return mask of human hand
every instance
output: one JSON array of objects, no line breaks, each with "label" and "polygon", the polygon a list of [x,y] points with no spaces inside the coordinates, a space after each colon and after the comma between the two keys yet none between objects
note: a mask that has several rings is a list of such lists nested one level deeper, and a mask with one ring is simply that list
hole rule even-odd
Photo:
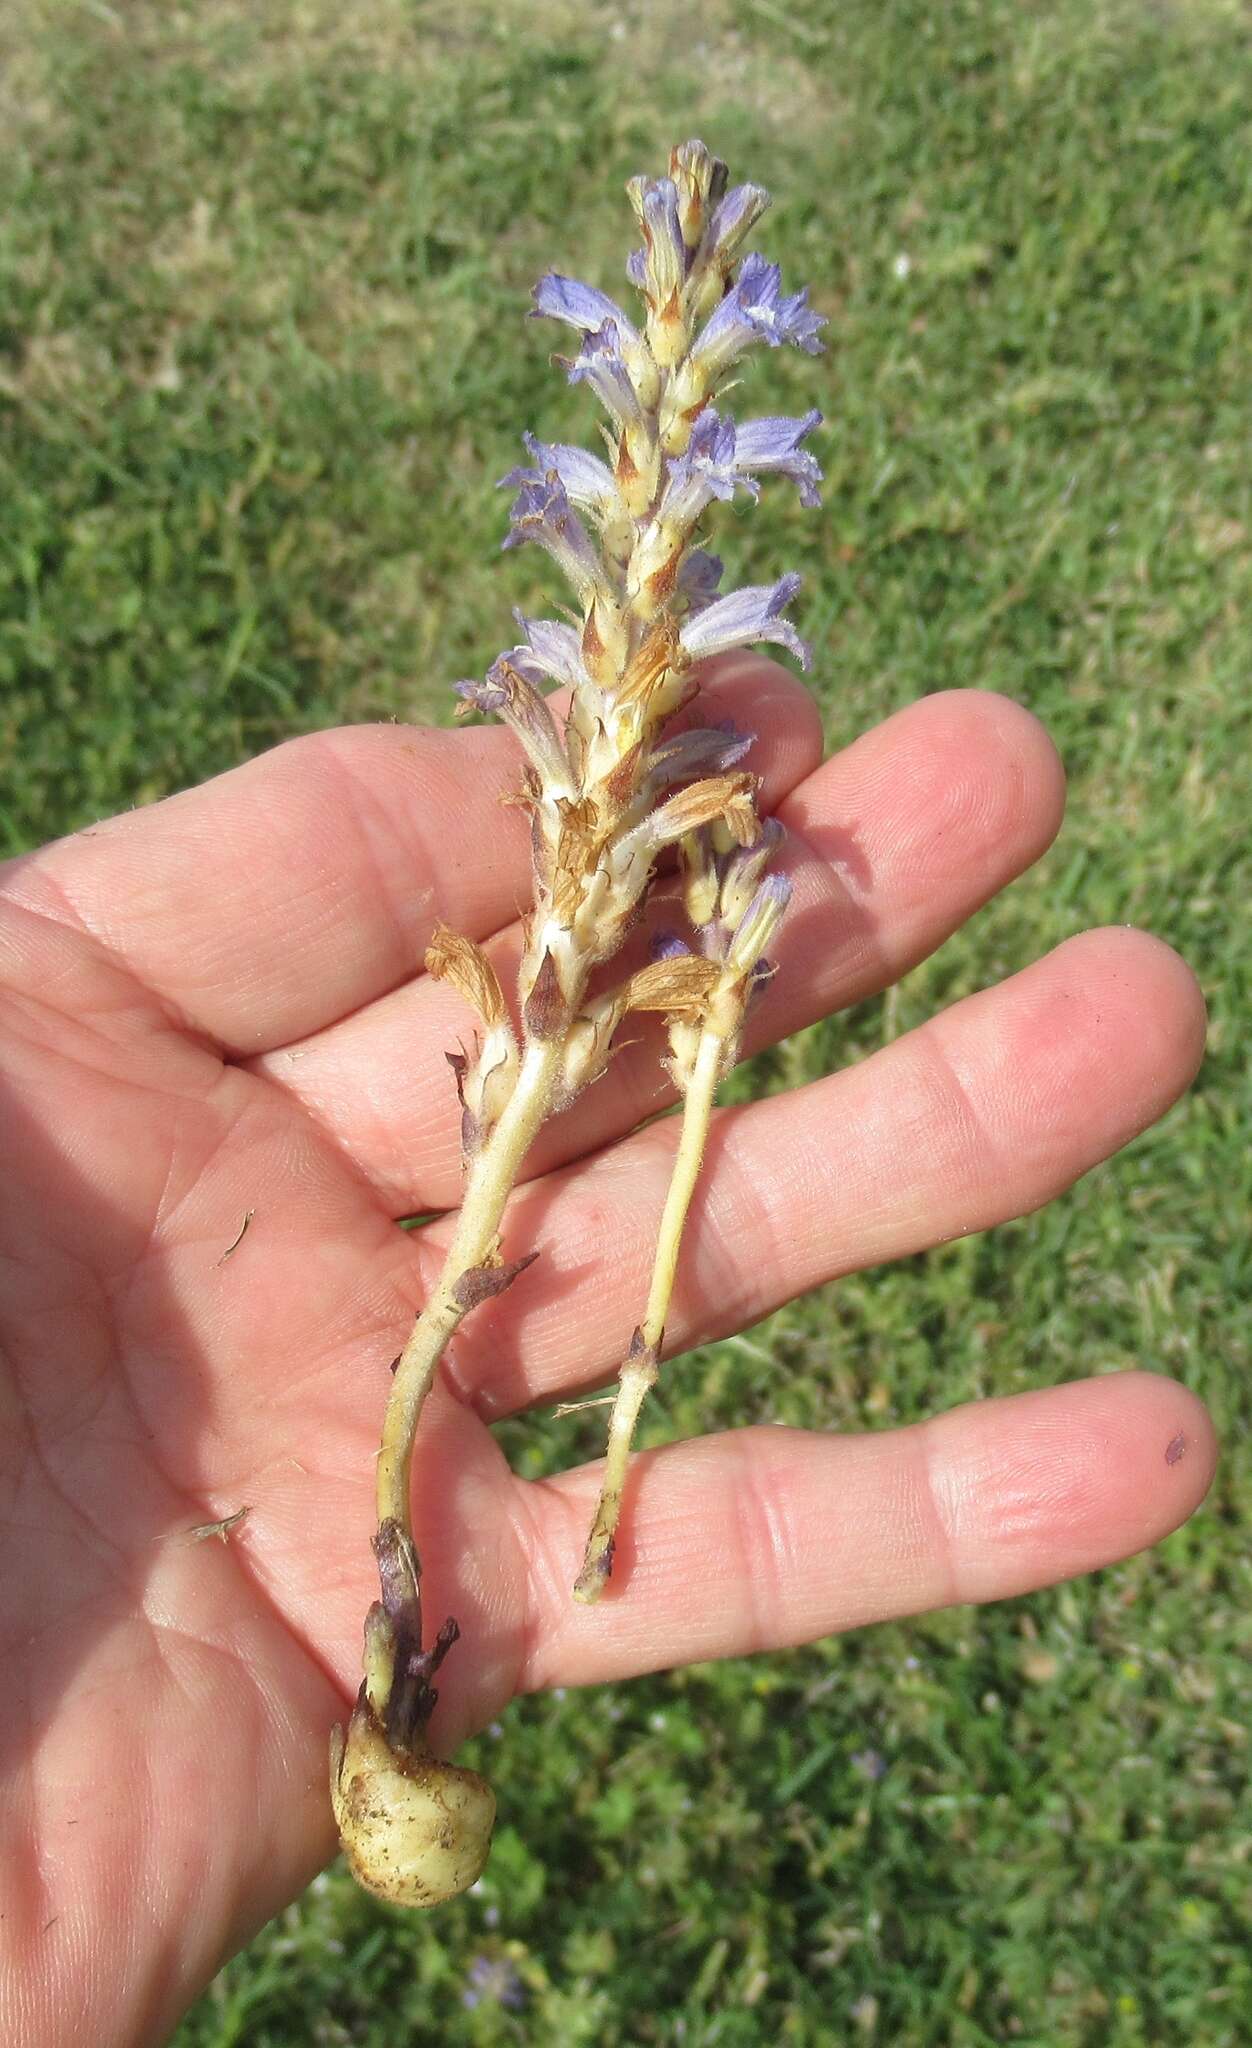
[{"label": "human hand", "polygon": [[[443,1055],[467,1026],[455,994],[416,971],[437,917],[514,955],[528,867],[522,818],[499,804],[513,748],[505,733],[363,728],[300,739],[217,781],[0,869],[0,1361],[6,1808],[0,1875],[0,2035],[41,2048],[160,2041],[221,1960],[304,1886],[333,1848],[325,1745],[358,1685],[360,1617],[373,1594],[372,1475],[388,1367],[436,1270],[448,1224],[405,1235],[393,1219],[458,1201],[458,1112]],[[486,1423],[605,1378],[639,1312],[674,1127],[632,1128],[663,1101],[653,1046],[637,1045],[539,1139],[503,1238],[543,1255],[502,1303],[477,1310],[456,1342],[417,1437],[415,1521],[430,1615],[461,1621],[432,1733],[446,1747],[496,1715],[512,1693],[746,1653],[949,1602],[1002,1598],[1091,1569],[1150,1544],[1193,1511],[1212,1476],[1213,1432],[1199,1401],[1169,1380],[1128,1373],[985,1403],[864,1440],[753,1428],[639,1456],[610,1598],[590,1608],[569,1599],[598,1483],[594,1466],[533,1486],[512,1477]],[[1120,928],[1086,935],[847,1070],[785,1097],[722,1113],[713,1131],[669,1329],[670,1351],[734,1330],[820,1281],[1034,1209],[1159,1116],[1193,1076],[1203,1041],[1203,1005],[1188,970],[1159,941]],[[1061,769],[1034,719],[1001,698],[963,691],[922,700],[821,767],[817,717],[799,684],[756,657],[723,662],[707,681],[700,717],[732,716],[760,733],[765,802],[782,816],[796,897],[749,1038],[758,1045],[885,987],[1044,851],[1061,817]],[[222,1543],[188,1531],[250,1508]]]}]

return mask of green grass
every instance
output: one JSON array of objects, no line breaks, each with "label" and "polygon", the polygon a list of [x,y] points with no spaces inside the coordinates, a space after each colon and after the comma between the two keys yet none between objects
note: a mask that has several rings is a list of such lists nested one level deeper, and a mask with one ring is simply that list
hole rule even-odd
[{"label": "green grass", "polygon": [[[294,730],[367,715],[444,718],[447,681],[492,657],[514,601],[542,598],[545,564],[498,555],[503,506],[491,489],[525,425],[585,432],[587,410],[546,368],[547,340],[520,319],[530,279],[554,261],[615,286],[627,227],[620,180],[693,131],[780,195],[765,243],[832,318],[824,364],[768,361],[770,406],[824,404],[827,511],[804,518],[777,493],[726,546],[733,564],[800,567],[832,746],[923,691],[961,681],[1008,691],[1047,720],[1073,780],[1069,821],[1054,853],[887,1000],[809,1031],[752,1067],[746,1086],[785,1088],[858,1054],[1094,921],[1138,921],[1169,937],[1198,967],[1213,1009],[1210,1055],[1195,1091],[1152,1133],[1039,1217],[827,1291],[674,1368],[648,1420],[650,1440],[763,1417],[833,1428],[882,1428],[960,1400],[1135,1363],[1181,1376],[1213,1405],[1228,1451],[1208,1507],[1157,1552],[1052,1594],[876,1630],[794,1654],[519,1706],[485,1738],[506,1814],[482,1887],[432,1923],[392,1918],[331,1872],[228,1969],[178,2033],[179,2048],[316,2043],[852,2043],[1223,2048],[1245,2040],[1251,1999],[1248,1769],[1247,1150],[1239,1023],[1246,1015],[1252,527],[1248,424],[1252,374],[1252,61],[1245,10],[1222,4],[878,0],[705,0],[691,49],[662,5],[168,4],[98,3],[7,13],[0,42],[0,835],[13,849],[214,772]],[[536,1473],[599,1448],[596,1418],[517,1422],[503,1432],[518,1468]],[[462,2002],[473,1957],[512,1958],[527,2007]]]}]

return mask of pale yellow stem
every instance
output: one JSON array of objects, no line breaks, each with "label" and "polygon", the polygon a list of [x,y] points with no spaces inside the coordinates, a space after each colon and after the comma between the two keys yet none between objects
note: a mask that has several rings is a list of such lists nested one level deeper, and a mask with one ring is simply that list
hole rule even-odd
[{"label": "pale yellow stem", "polygon": [[611,1417],[601,1490],[582,1565],[573,1589],[575,1599],[587,1605],[598,1600],[610,1575],[626,1474],[640,1409],[657,1376],[659,1351],[671,1299],[684,1227],[701,1167],[726,1038],[706,1025],[700,1039],[684,1099],[680,1137],[660,1225],[645,1315],[622,1370]]},{"label": "pale yellow stem", "polygon": [[525,1052],[512,1095],[470,1173],[457,1227],[436,1287],[417,1320],[397,1365],[385,1418],[377,1472],[377,1509],[379,1523],[392,1519],[406,1534],[410,1533],[409,1480],[413,1444],[420,1414],[443,1351],[467,1310],[458,1304],[453,1290],[458,1279],[493,1256],[503,1211],[524,1157],[547,1112],[563,1048],[562,1040],[531,1043]]}]

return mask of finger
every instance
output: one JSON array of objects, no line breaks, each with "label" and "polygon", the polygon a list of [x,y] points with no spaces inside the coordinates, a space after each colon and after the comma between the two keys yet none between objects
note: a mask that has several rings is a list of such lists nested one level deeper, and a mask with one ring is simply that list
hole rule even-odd
[{"label": "finger", "polygon": [[[746,1050],[753,1049],[879,990],[934,949],[980,905],[1038,858],[1056,834],[1063,807],[1063,775],[1052,742],[1031,714],[993,693],[959,691],[923,699],[867,734],[803,780],[777,809],[790,835],[782,862],[793,882],[793,902],[777,945],[777,972],[750,1018]],[[443,1055],[473,1028],[466,1007],[448,987],[423,978],[314,1038],[268,1056],[262,1070],[297,1098],[349,1154],[397,1213],[452,1206],[460,1197],[460,1115]],[[631,1018],[627,1044],[601,1081],[544,1130],[526,1161],[529,1176],[603,1145],[673,1099],[660,1062],[665,1043],[656,1022]],[[522,935],[516,925],[491,951],[504,987],[514,985]],[[651,923],[678,922],[662,901]]]},{"label": "finger", "polygon": [[[793,1092],[716,1116],[682,1252],[665,1345],[670,1353],[741,1328],[795,1296],[837,1276],[982,1229],[1038,1208],[1160,1116],[1193,1077],[1203,1048],[1204,1004],[1191,974],[1170,948],[1144,934],[1114,927],[1069,940],[1045,959],[997,987],[966,999],[852,1068]],[[540,1257],[501,1301],[483,1304],[462,1328],[449,1369],[465,1396],[490,1417],[602,1380],[617,1368],[644,1300],[678,1129],[674,1118],[637,1134],[582,1166],[561,1169],[518,1190],[505,1214],[505,1257],[538,1248]],[[444,1218],[419,1235],[418,1252],[434,1278],[453,1224]]]},{"label": "finger", "polygon": [[598,1487],[598,1465],[535,1485],[517,1481],[533,1562],[527,1580],[533,1602],[520,1688],[602,1682],[688,1662],[776,1649],[875,1621],[966,1602],[1000,1600],[1091,1571],[1156,1543],[1195,1511],[1211,1481],[1217,1452],[1212,1424],[1201,1401],[1171,1379],[1132,1372],[965,1406],[924,1424],[858,1439],[756,1427],[640,1455],[634,1467],[610,1591],[594,1608],[575,1606],[570,1597]]},{"label": "finger", "polygon": [[[297,739],[205,785],[50,846],[10,871],[9,884],[62,918],[70,914],[190,1026],[235,1054],[253,1054],[321,1028],[415,975],[436,921],[480,937],[509,921],[530,897],[529,833],[518,810],[499,801],[518,781],[519,751],[507,732],[377,726],[341,729]],[[820,721],[808,691],[784,669],[752,658],[713,665],[685,722],[729,717],[758,736],[757,754],[774,803],[821,758]]]}]

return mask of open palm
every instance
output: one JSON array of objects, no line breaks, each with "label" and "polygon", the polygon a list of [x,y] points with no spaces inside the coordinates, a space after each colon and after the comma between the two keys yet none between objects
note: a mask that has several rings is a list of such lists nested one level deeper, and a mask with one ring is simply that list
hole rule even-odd
[{"label": "open palm", "polygon": [[[0,2035],[35,2047],[159,2041],[225,1954],[299,1890],[331,1851],[325,1743],[357,1684],[361,1618],[372,1595],[372,1464],[389,1372],[447,1238],[443,1221],[406,1235],[394,1219],[456,1205],[459,1119],[443,1054],[468,1028],[455,994],[415,971],[436,918],[515,954],[529,866],[520,815],[497,802],[513,766],[505,735],[363,728],[302,739],[201,788],[0,869],[0,1522],[6,1807],[0,1859]],[[542,1253],[504,1302],[477,1310],[455,1345],[419,1433],[414,1511],[432,1622],[455,1613],[465,1637],[445,1668],[434,1737],[450,1745],[521,1691],[751,1651],[946,1602],[1001,1597],[1085,1570],[1150,1543],[1193,1509],[1212,1473],[1212,1434],[1200,1404],[1170,1381],[1130,1373],[988,1404],[861,1440],[749,1428],[639,1459],[611,1597],[592,1609],[569,1601],[597,1479],[593,1467],[535,1486],[512,1478],[485,1424],[610,1375],[638,1313],[675,1130],[638,1124],[663,1102],[653,1045],[638,1043],[540,1142],[506,1219],[504,1250]],[[1203,1010],[1188,970],[1158,941],[1120,929],[1088,935],[839,1075],[717,1120],[686,1249],[668,1348],[732,1331],[820,1281],[1037,1207],[1159,1115],[1194,1072]],[[720,665],[701,708],[757,731],[765,800],[787,824],[795,906],[751,1036],[759,1044],[888,984],[1039,855],[1060,822],[1060,767],[1035,721],[1003,699],[960,691],[916,704],[824,766],[810,700],[784,672],[755,658]],[[249,1508],[223,1542],[189,1532]]]}]

